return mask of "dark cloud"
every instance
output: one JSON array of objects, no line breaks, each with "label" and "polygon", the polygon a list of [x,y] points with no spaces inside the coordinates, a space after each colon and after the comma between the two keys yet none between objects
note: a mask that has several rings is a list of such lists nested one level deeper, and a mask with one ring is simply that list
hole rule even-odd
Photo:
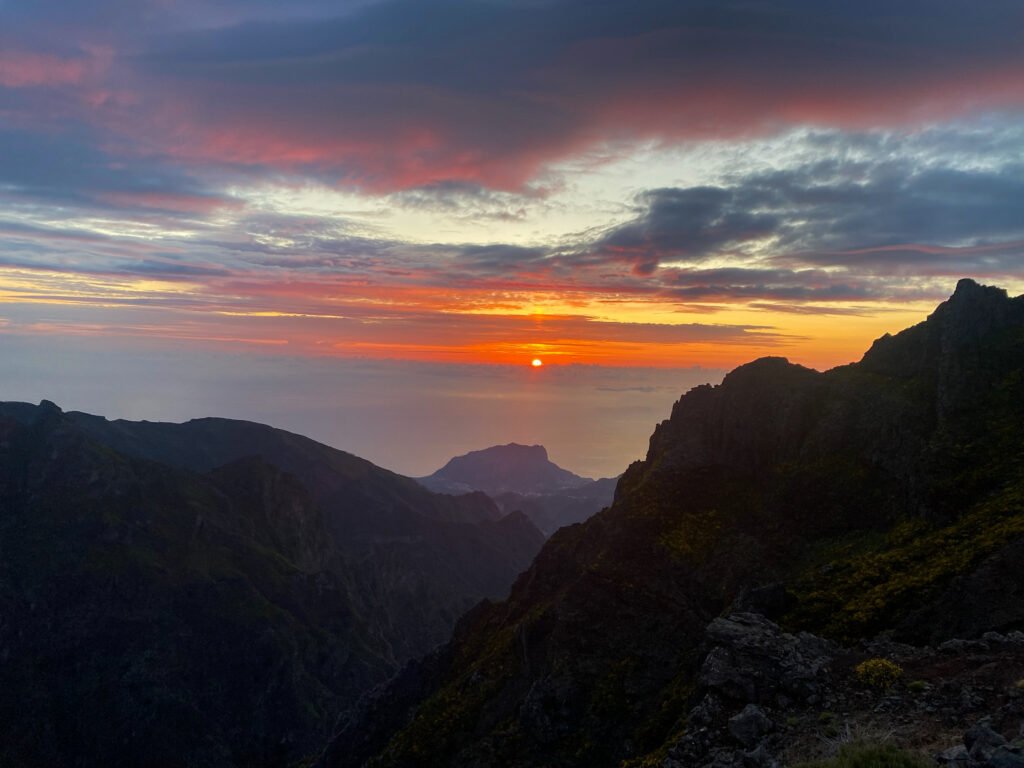
[{"label": "dark cloud", "polygon": [[744,202],[741,191],[714,187],[697,187],[684,189],[658,189],[643,193],[638,200],[646,209],[636,220],[610,230],[593,247],[598,255],[630,263],[639,274],[651,274],[660,262],[674,259],[695,262],[744,242],[771,236],[782,223],[776,214],[761,213]]},{"label": "dark cloud", "polygon": [[916,124],[969,110],[1024,104],[1024,54],[1017,31],[1024,25],[1024,6],[1012,0],[927,0],[820,3],[813,0],[678,0],[513,2],[498,0],[377,0],[334,10],[329,2],[184,3],[130,2],[75,3],[7,4],[0,9],[2,47],[12,62],[46,54],[102,60],[103,65],[85,68],[74,97],[53,102],[38,87],[14,115],[62,132],[73,122],[100,127],[104,135],[90,146],[123,160],[128,155],[188,163],[199,178],[218,168],[273,168],[386,192],[455,183],[522,191],[551,163],[604,142],[654,138],[668,140],[747,135],[808,122],[855,127]]},{"label": "dark cloud", "polygon": [[[911,161],[847,162],[827,161],[787,170],[748,176],[729,186],[652,190],[638,197],[643,210],[636,219],[606,232],[579,257],[584,262],[595,259],[622,260],[647,275],[664,263],[698,265],[711,258],[740,257],[791,266],[846,267],[870,274],[988,272],[996,274],[1020,271],[1024,247],[1024,168],[1010,164],[995,169],[917,168]],[[719,277],[739,271],[720,270],[702,275]],[[847,287],[833,285],[828,289],[843,294]],[[766,272],[760,278],[778,277],[780,273]]]},{"label": "dark cloud", "polygon": [[158,159],[131,155],[114,159],[104,144],[106,140],[91,127],[81,126],[57,133],[28,129],[5,129],[0,122],[0,142],[4,155],[0,168],[0,198],[12,202],[78,206],[97,211],[137,213],[203,214],[214,208],[235,203],[231,198],[210,188],[184,169]]},{"label": "dark cloud", "polygon": [[549,249],[504,245],[468,245],[453,249],[449,246],[445,250],[456,252],[456,266],[467,267],[475,271],[508,274],[525,271],[544,265],[550,253]]},{"label": "dark cloud", "polygon": [[722,302],[727,304],[743,301],[771,300],[778,302],[843,302],[892,299],[897,296],[908,298],[919,288],[876,280],[868,280],[849,273],[833,273],[811,269],[783,270],[751,267],[747,268],[703,269],[682,269],[666,270],[658,276],[663,295],[684,302]]},{"label": "dark cloud", "polygon": [[[779,312],[848,312],[841,304],[934,296],[946,278],[1020,276],[1024,259],[1024,135],[1012,110],[1024,107],[1024,6],[1016,0],[918,0],[821,3],[810,0],[439,0],[375,0],[338,7],[330,2],[104,0],[0,4],[0,225],[6,266],[186,281],[239,304],[295,305],[323,314],[361,289],[382,299],[387,290],[477,292],[479,301],[514,303],[534,290],[578,302],[668,300],[690,312],[740,302]],[[800,154],[764,158],[756,170],[741,156],[726,175],[697,172],[701,185],[649,189],[635,197],[630,221],[556,242],[541,226],[530,245],[502,243],[495,227],[474,243],[445,244],[443,231],[408,242],[337,214],[288,215],[267,211],[253,193],[248,207],[227,190],[253,183],[351,185],[398,207],[485,223],[518,222],[541,209],[564,160],[586,162],[595,147],[611,158],[642,141],[658,147],[713,138],[735,142],[810,125],[840,126],[803,133]]]}]

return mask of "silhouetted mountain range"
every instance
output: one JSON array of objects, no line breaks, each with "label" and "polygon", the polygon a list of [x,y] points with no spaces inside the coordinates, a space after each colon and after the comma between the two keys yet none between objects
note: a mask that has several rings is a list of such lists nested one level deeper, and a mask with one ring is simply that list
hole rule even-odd
[{"label": "silhouetted mountain range", "polygon": [[181,424],[114,421],[43,404],[0,403],[0,654],[5,668],[0,693],[0,765],[284,765],[322,747],[339,712],[404,662],[446,640],[457,617],[483,597],[500,597],[540,547],[543,537],[523,515],[505,515],[481,492],[457,497],[433,494],[412,480],[297,435],[249,422],[205,418]]},{"label": "silhouetted mountain range", "polygon": [[505,514],[520,510],[547,536],[559,528],[585,520],[611,503],[617,478],[594,479],[579,476],[558,466],[549,459],[546,449],[540,445],[527,446],[512,443],[471,452],[454,458],[432,475],[418,479],[421,484],[436,492],[455,494],[479,491],[490,495]]},{"label": "silhouetted mountain range", "polygon": [[[631,466],[619,482],[613,506],[582,524],[555,532],[505,602],[481,605],[462,619],[451,643],[408,668],[347,720],[322,761],[323,766],[592,766],[777,766],[766,732],[795,735],[788,724],[816,719],[826,704],[874,713],[901,710],[902,723],[940,717],[895,696],[885,701],[830,664],[843,652],[832,642],[855,643],[883,632],[892,640],[920,643],[984,636],[987,653],[1024,626],[1024,299],[966,280],[924,323],[876,341],[860,362],[821,373],[771,357],[734,369],[719,386],[700,386],[685,394],[654,432],[646,459]],[[968,736],[960,765],[984,765],[1005,738],[983,730]],[[973,703],[931,705],[948,726],[964,713],[976,713],[986,695],[995,707],[1013,699],[991,687]],[[932,655],[893,644],[864,647],[898,655],[941,669]],[[960,639],[948,647],[959,668],[979,668]],[[989,668],[1021,663],[1016,652],[989,656]],[[822,636],[785,634],[765,618]],[[977,743],[989,750],[966,760]]]}]

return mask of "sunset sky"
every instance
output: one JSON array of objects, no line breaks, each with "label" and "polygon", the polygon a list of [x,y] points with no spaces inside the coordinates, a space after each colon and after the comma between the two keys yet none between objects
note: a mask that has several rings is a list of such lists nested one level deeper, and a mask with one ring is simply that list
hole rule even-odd
[{"label": "sunset sky", "polygon": [[511,440],[546,443],[555,461],[586,474],[615,474],[642,454],[653,425],[686,388],[760,355],[781,355],[818,369],[856,360],[875,337],[921,320],[965,275],[1021,293],[1024,280],[1024,4],[1017,0],[743,0],[361,0],[352,2],[244,0],[0,0],[0,399],[53,400],[113,417],[181,419],[212,414],[254,419],[301,431],[405,473],[429,473],[453,453]]}]

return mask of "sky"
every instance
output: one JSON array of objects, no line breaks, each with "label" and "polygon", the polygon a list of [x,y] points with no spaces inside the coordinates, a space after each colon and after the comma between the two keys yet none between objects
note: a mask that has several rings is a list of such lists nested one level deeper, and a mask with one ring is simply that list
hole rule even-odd
[{"label": "sky", "polygon": [[1019,0],[867,0],[823,3],[815,0],[294,0],[0,0],[0,399],[50,400],[114,417],[178,420],[212,414],[254,419],[303,432],[407,474],[425,474],[454,454],[506,441],[543,442],[557,462],[584,475],[615,475],[643,454],[653,426],[687,388],[761,355],[780,355],[819,370],[858,359],[874,338],[922,320],[964,275],[1020,293],[1024,286],[1024,6]]}]

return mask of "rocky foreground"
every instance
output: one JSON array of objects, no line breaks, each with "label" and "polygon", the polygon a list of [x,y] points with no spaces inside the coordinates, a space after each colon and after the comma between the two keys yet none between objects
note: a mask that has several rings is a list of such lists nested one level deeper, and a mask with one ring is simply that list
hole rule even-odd
[{"label": "rocky foreground", "polygon": [[[700,667],[698,701],[686,718],[683,736],[667,748],[662,768],[766,768],[795,764],[829,756],[844,742],[892,743],[941,764],[969,768],[1024,768],[1024,632],[988,633],[978,640],[950,640],[933,649],[878,639],[847,648],[809,633],[789,634],[758,613],[734,613],[711,622],[706,631],[707,653]],[[888,677],[869,674],[874,665],[890,671]]]}]

